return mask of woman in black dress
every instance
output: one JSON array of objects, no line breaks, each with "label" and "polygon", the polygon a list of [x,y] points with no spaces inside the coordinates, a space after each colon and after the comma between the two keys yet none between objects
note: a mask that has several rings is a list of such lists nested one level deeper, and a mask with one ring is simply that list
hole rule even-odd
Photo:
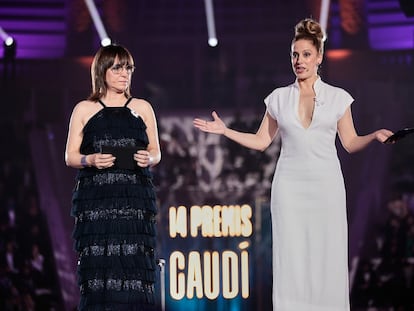
[{"label": "woman in black dress", "polygon": [[122,46],[110,45],[100,49],[95,56],[91,68],[92,92],[88,99],[80,102],[74,107],[70,121],[65,154],[66,165],[79,169],[73,194],[71,215],[75,218],[75,227],[73,233],[75,248],[79,255],[78,268],[78,279],[81,295],[79,310],[146,310],[155,302],[154,287],[156,268],[154,251],[156,239],[155,216],[157,212],[154,189],[149,168],[157,164],[161,157],[156,118],[151,105],[147,101],[131,97],[130,92],[131,77],[135,68],[131,53]]}]

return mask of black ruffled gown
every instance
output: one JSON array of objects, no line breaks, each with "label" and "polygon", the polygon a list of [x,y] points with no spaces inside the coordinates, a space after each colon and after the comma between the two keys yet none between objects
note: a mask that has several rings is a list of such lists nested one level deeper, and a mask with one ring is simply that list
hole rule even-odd
[{"label": "black ruffled gown", "polygon": [[[77,183],[73,193],[71,214],[75,217],[75,226],[73,234],[75,248],[79,255],[78,268],[78,279],[81,295],[79,310],[97,311],[146,310],[155,303],[154,285],[156,274],[155,250],[156,238],[156,227],[155,216],[157,212],[155,194],[149,169],[136,166],[133,170],[127,169],[111,168],[100,170],[94,167],[80,169],[77,178]],[[148,139],[145,131],[146,125],[138,115],[127,107],[130,98],[123,107],[108,107],[100,101],[103,108],[90,119],[83,129],[84,138],[80,148],[81,154],[90,154],[100,152],[102,146],[128,146],[147,147]]]}]

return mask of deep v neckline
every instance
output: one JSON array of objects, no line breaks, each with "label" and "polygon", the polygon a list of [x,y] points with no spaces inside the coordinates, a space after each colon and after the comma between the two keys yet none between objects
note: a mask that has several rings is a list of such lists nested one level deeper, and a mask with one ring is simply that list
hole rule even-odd
[{"label": "deep v neckline", "polygon": [[312,89],[313,93],[311,97],[312,99],[312,110],[310,120],[308,126],[305,126],[301,119],[299,110],[300,106],[301,94],[301,89],[299,84],[297,80],[296,79],[297,93],[297,97],[295,101],[295,116],[300,126],[303,130],[307,130],[311,127],[314,122],[316,109],[316,99],[318,94],[317,89],[318,91],[318,86],[320,81],[320,77],[318,75],[318,78],[313,82]]},{"label": "deep v neckline", "polygon": [[314,94],[312,102],[313,102],[312,105],[313,105],[309,123],[308,126],[305,126],[301,119],[299,111],[300,105],[300,91],[299,89],[298,99],[297,97],[295,108],[295,114],[296,118],[300,125],[302,129],[307,130],[312,126],[315,117],[316,105],[315,101],[316,95],[317,94]]}]

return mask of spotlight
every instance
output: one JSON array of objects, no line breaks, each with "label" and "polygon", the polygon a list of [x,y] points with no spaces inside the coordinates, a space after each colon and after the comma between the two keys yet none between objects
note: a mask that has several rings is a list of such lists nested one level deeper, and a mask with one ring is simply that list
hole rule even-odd
[{"label": "spotlight", "polygon": [[15,49],[15,40],[7,33],[6,32],[1,26],[0,29],[0,36],[3,41],[4,48]]},{"label": "spotlight", "polygon": [[6,46],[10,46],[14,44],[14,40],[13,38],[9,36],[9,38],[8,36],[4,42]]},{"label": "spotlight", "polygon": [[16,48],[16,41],[9,35],[0,27],[0,36],[3,40],[3,56],[4,68],[3,73],[4,77],[3,77],[6,82],[10,81],[10,78],[14,79],[15,75],[15,70]]},{"label": "spotlight", "polygon": [[329,14],[330,6],[330,0],[322,0],[321,4],[320,17],[320,23],[324,33],[323,41],[325,41],[327,38],[327,27]]},{"label": "spotlight", "polygon": [[209,39],[208,40],[208,44],[212,47],[213,47],[217,46],[218,42],[217,36],[216,35],[215,24],[213,6],[212,0],[205,0],[205,6],[207,25],[208,35]]},{"label": "spotlight", "polygon": [[16,54],[16,41],[10,36],[6,38],[7,39],[3,42],[4,56],[4,61],[7,62],[14,62]]},{"label": "spotlight", "polygon": [[111,39],[108,37],[104,38],[101,40],[101,45],[103,46],[107,46],[111,44]]},{"label": "spotlight", "polygon": [[97,9],[93,0],[85,0],[88,9],[95,26],[96,29],[99,35],[101,41],[101,45],[104,46],[108,45],[112,42],[111,41],[108,36]]},{"label": "spotlight", "polygon": [[217,38],[209,38],[208,42],[209,46],[213,47],[217,46],[218,42]]}]

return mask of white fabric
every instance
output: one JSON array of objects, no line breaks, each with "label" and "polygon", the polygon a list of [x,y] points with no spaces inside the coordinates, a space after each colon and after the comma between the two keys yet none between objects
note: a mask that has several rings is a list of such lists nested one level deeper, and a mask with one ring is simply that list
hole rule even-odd
[{"label": "white fabric", "polygon": [[314,85],[316,97],[312,122],[307,129],[303,127],[298,116],[299,90],[297,82],[288,86],[275,89],[265,100],[268,111],[278,124],[281,137],[282,146],[273,181],[271,203],[273,242],[273,311],[349,311],[349,301],[346,202],[344,182],[335,144],[337,132],[337,123],[354,99],[345,90],[326,84],[318,78]]}]

